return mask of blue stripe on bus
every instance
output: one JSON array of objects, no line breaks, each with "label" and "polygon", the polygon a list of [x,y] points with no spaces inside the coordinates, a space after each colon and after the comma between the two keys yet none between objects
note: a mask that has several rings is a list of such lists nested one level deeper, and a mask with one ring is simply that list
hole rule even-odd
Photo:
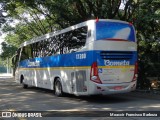
[{"label": "blue stripe on bus", "polygon": [[[91,66],[93,62],[97,61],[99,66],[105,66],[105,60],[110,60],[110,62],[118,62],[129,61],[129,65],[134,65],[137,59],[137,52],[132,52],[132,56],[131,59],[126,59],[126,56],[124,56],[124,59],[113,59],[107,58],[103,59],[100,53],[102,52],[100,51],[88,51],[84,52],[79,52],[67,54],[58,55],[54,56],[42,57],[41,58],[39,57],[26,60],[21,61],[19,65],[20,65],[21,68],[37,68],[54,67],[71,67],[78,66],[76,67],[83,66]],[[36,63],[37,62],[39,63]]]}]

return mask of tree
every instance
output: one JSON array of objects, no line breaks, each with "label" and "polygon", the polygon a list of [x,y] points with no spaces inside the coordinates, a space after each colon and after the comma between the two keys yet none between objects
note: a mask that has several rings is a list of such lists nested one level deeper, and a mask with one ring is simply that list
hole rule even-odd
[{"label": "tree", "polygon": [[139,57],[139,78],[138,83],[142,89],[142,86],[143,88],[145,82],[149,84],[147,78],[148,77],[160,77],[159,70],[160,72],[160,63],[159,65],[160,58],[160,54],[158,54],[160,51],[160,10],[159,6],[160,4],[160,0],[138,0],[138,7],[135,18],[136,18],[134,22],[135,22],[135,26],[137,30],[138,48],[139,54],[138,59]]},{"label": "tree", "polygon": [[13,46],[9,45],[5,42],[2,42],[2,51],[3,51],[1,55],[1,58],[5,59],[9,57],[12,57],[13,56],[15,51],[17,48]]},{"label": "tree", "polygon": [[[118,0],[114,2],[109,1],[105,3],[104,1],[100,1],[100,2],[93,0],[95,1],[87,0],[79,0],[75,2],[76,1],[70,0],[66,1],[62,0],[56,0],[48,1],[34,0],[30,1],[26,0],[11,0],[13,1],[4,0],[3,3],[3,8],[5,12],[6,10],[10,19],[6,21],[6,25],[4,25],[3,30],[4,32],[9,33],[5,39],[5,40],[9,45],[17,47],[23,42],[37,36],[43,35],[43,34],[67,27],[71,25],[76,24],[85,20],[90,19],[94,17],[100,17],[104,18],[108,16],[111,18],[115,16],[118,9],[120,5],[120,1]],[[11,17],[13,20],[15,19],[19,21],[19,25],[18,23],[15,27],[12,27],[9,23],[11,22]],[[104,10],[105,12],[107,8],[108,13],[104,16],[103,17]],[[107,6],[108,4],[110,7],[109,9]],[[110,9],[114,6],[113,10]],[[110,10],[112,11],[111,13]]]},{"label": "tree", "polygon": [[0,8],[0,26],[1,28],[2,24],[6,22],[5,18],[7,17],[3,14],[5,12],[3,8],[4,7],[4,3],[2,2],[1,1]]}]

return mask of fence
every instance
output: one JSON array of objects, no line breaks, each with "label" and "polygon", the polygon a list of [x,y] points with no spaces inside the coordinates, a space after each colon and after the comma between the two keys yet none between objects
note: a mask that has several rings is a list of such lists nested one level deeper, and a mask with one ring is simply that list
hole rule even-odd
[{"label": "fence", "polygon": [[10,66],[9,68],[2,66],[0,66],[0,73],[12,73],[13,70]]}]

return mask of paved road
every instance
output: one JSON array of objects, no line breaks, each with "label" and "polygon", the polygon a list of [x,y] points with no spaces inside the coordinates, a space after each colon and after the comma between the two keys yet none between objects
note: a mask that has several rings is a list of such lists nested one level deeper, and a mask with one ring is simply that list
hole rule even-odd
[{"label": "paved road", "polygon": [[[87,97],[78,97],[70,95],[68,95],[65,97],[58,97],[54,96],[51,90],[42,89],[33,87],[31,87],[28,89],[23,89],[19,84],[15,83],[13,79],[9,76],[0,76],[0,110],[3,111],[58,111],[56,112],[52,112],[57,116],[57,112],[61,112],[64,114],[62,114],[58,117],[50,118],[52,117],[47,117],[44,119],[68,120],[72,119],[81,120],[81,119],[88,120],[88,119],[95,120],[115,120],[120,118],[118,117],[98,117],[98,115],[102,113],[97,111],[100,111],[106,111],[106,115],[108,111],[160,111],[160,99],[156,99],[148,97],[148,98],[143,95],[140,94],[136,97],[135,93],[125,94],[115,95]],[[153,118],[149,117],[123,117],[124,120],[138,120],[142,119],[148,120],[152,119],[156,120],[160,119],[160,118],[156,117]],[[71,114],[75,114],[79,113],[80,117],[75,117]],[[71,115],[71,117],[60,117],[61,115]],[[93,117],[86,117],[82,116],[85,114],[86,115],[93,115]],[[23,120],[21,119],[26,120],[27,118],[19,118],[21,117],[15,119],[17,119]],[[2,119],[3,120],[5,118],[0,118],[0,120]],[[29,118],[27,119],[35,119],[33,118]],[[77,112],[72,112],[74,111],[79,111]],[[96,111],[98,112],[92,112],[92,111]],[[12,119],[14,118],[9,118]],[[43,119],[45,118],[40,118]]]}]

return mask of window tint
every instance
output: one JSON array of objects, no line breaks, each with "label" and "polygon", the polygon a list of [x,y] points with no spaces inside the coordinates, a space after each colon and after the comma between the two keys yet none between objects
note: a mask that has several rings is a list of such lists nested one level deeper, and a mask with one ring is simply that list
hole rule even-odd
[{"label": "window tint", "polygon": [[91,30],[88,31],[88,36],[86,37],[91,37]]},{"label": "window tint", "polygon": [[133,26],[125,23],[117,22],[112,22],[100,21],[96,23],[96,40],[102,40],[106,39],[104,40],[115,39],[121,39],[135,42],[135,40],[136,40],[134,31]]},{"label": "window tint", "polygon": [[19,60],[24,60],[29,58],[25,50],[25,46],[24,48],[23,46],[21,54],[21,59]]},{"label": "window tint", "polygon": [[85,26],[65,33],[57,35],[47,39],[31,44],[23,47],[21,58],[21,60],[37,57],[42,57],[54,55],[59,54],[64,54],[74,52],[80,49],[84,46],[86,42],[87,32],[87,27]]}]

